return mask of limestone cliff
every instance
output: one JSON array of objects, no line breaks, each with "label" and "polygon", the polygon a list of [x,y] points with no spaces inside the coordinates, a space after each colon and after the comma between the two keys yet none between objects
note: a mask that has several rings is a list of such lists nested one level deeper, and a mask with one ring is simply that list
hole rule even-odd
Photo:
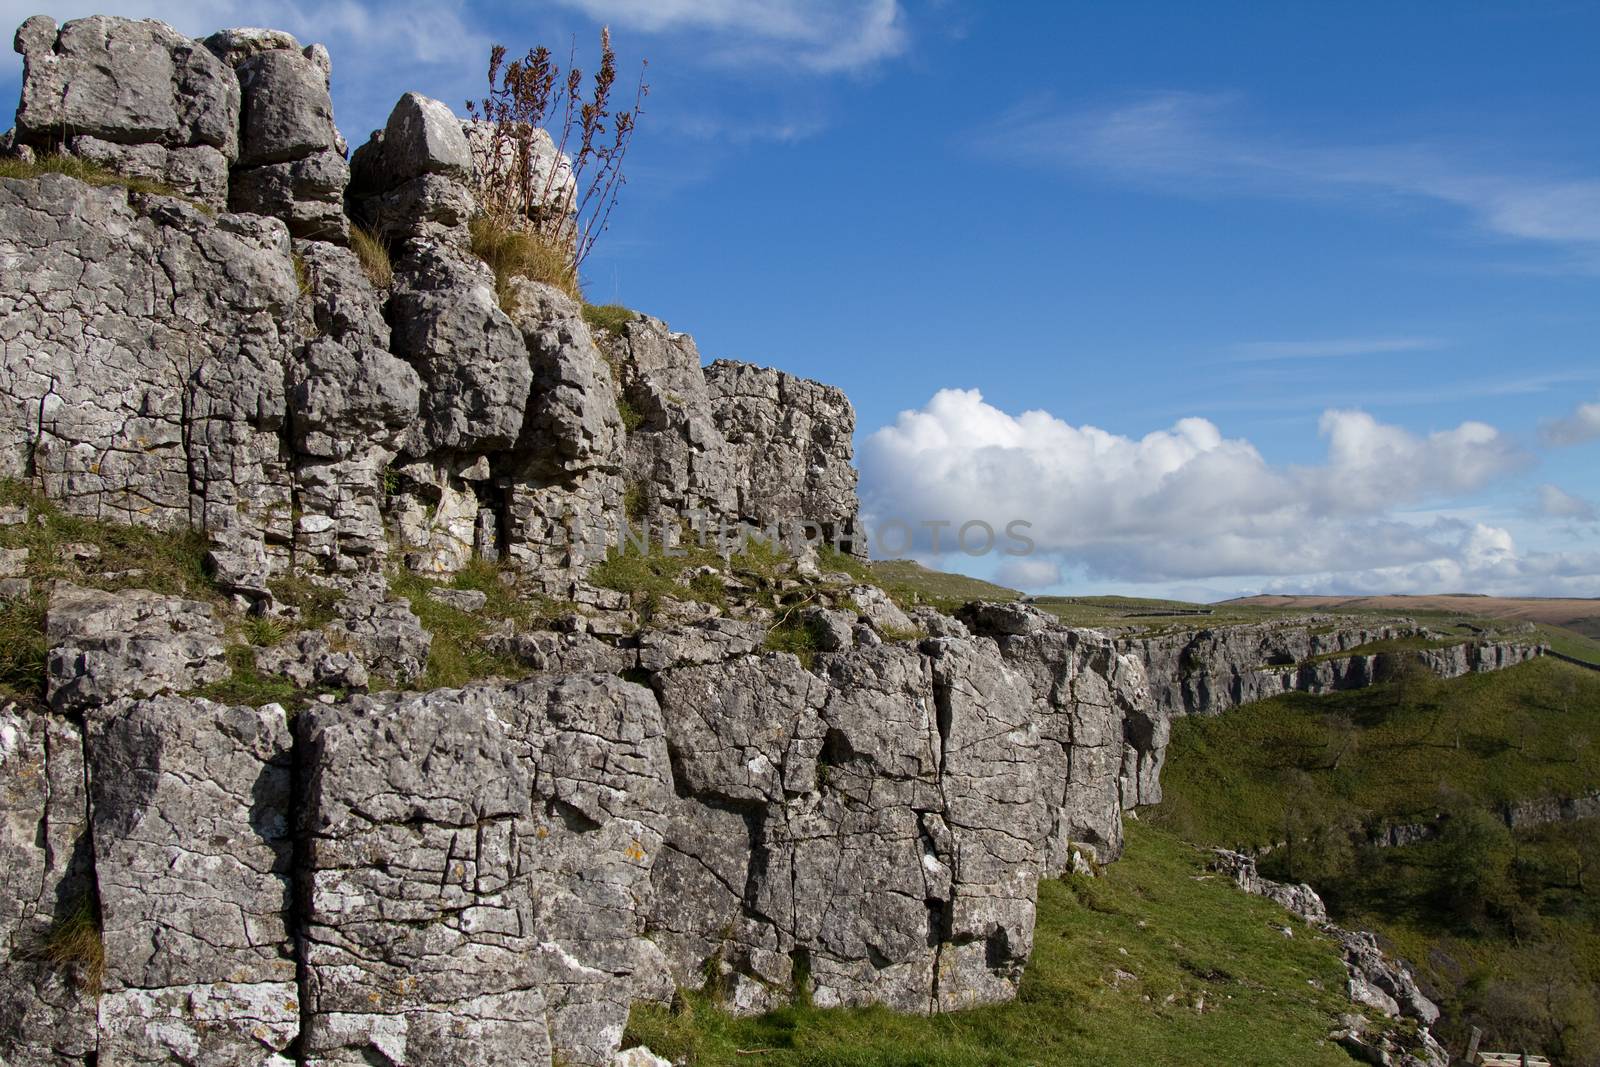
[{"label": "limestone cliff", "polygon": [[[44,614],[37,692],[0,707],[0,855],[14,892],[0,901],[0,1063],[605,1064],[618,1047],[630,1004],[710,981],[738,1012],[772,1008],[805,988],[815,1002],[938,1012],[1013,998],[1032,947],[1037,882],[1083,860],[1119,855],[1123,811],[1156,800],[1170,714],[1219,708],[1291,686],[1260,667],[1356,646],[1373,635],[1308,636],[1286,652],[1248,631],[1117,642],[1018,605],[972,605],[957,618],[901,607],[862,577],[850,404],[839,390],[772,369],[702,359],[691,338],[646,315],[600,321],[555,287],[496,276],[471,250],[480,135],[442,104],[410,93],[349,160],[328,96],[329,54],[275,30],[228,30],[194,41],[157,22],[98,17],[64,24],[34,17],[16,35],[25,75],[0,203],[0,476],[33,503],[0,509],[0,602]],[[76,517],[201,539],[209,575],[203,588],[153,588],[139,563],[112,572],[94,548],[46,538],[56,508]],[[841,550],[760,554],[700,547],[680,563],[620,582],[633,527],[676,533],[694,529],[804,527]],[[484,667],[450,686],[432,683],[445,631],[424,616],[465,628]],[[215,688],[241,672],[275,680],[292,698],[230,702]],[[369,272],[350,245],[357,224],[386,247],[393,273]],[[50,949],[70,931],[97,932],[98,954]]]}]

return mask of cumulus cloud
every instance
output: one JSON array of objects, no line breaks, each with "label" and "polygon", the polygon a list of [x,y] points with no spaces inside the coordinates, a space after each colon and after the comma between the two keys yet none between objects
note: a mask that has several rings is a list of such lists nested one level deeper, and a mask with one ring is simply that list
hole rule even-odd
[{"label": "cumulus cloud", "polygon": [[1504,596],[1533,595],[1600,597],[1600,552],[1520,552],[1509,530],[1484,524],[1457,524],[1454,537],[1439,537],[1437,557],[1406,564],[1270,580],[1262,591],[1336,595],[1362,595],[1465,592]]},{"label": "cumulus cloud", "polygon": [[1493,427],[1474,421],[1423,436],[1386,424],[1361,411],[1328,411],[1319,422],[1327,458],[1310,466],[1271,465],[1248,440],[1226,437],[1208,419],[1188,418],[1137,439],[1068,423],[1040,410],[1011,415],[985,402],[977,390],[948,389],[866,438],[860,451],[867,523],[984,520],[1000,531],[1015,519],[1028,521],[1038,557],[1083,568],[1096,577],[1134,581],[1177,580],[1245,575],[1295,575],[1422,563],[1460,554],[1460,529],[1449,524],[1408,522],[1394,516],[1395,509],[1473,491],[1522,466],[1524,453]]},{"label": "cumulus cloud", "polygon": [[646,33],[692,32],[701,35],[703,44],[727,60],[744,63],[790,63],[822,73],[861,70],[901,53],[907,45],[904,13],[897,0],[557,0],[564,5],[600,20]]},{"label": "cumulus cloud", "polygon": [[1594,522],[1597,518],[1596,510],[1593,504],[1552,484],[1543,484],[1538,487],[1538,513],[1545,517],[1583,522]]},{"label": "cumulus cloud", "polygon": [[1600,438],[1600,402],[1579,404],[1569,416],[1545,423],[1541,431],[1542,440],[1548,445],[1555,447],[1576,445]]}]

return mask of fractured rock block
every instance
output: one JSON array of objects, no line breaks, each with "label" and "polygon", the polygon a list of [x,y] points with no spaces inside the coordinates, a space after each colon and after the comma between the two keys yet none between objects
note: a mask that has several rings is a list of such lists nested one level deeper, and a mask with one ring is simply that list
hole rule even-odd
[{"label": "fractured rock block", "polygon": [[91,713],[87,729],[95,869],[101,910],[106,987],[99,1004],[100,1058],[107,1063],[167,1063],[173,1059],[220,1064],[262,1063],[284,1052],[299,1031],[300,1015],[294,955],[287,923],[292,889],[292,842],[290,834],[291,736],[282,707],[230,707],[203,700],[166,697],[143,701],[124,700]]},{"label": "fractured rock block", "polygon": [[226,678],[228,674],[221,626],[207,604],[140,590],[112,593],[57,581],[50,595],[45,634],[50,646],[46,670],[47,700],[56,711],[70,711],[109,703],[120,697],[146,697],[191,689]]},{"label": "fractured rock block", "polygon": [[641,937],[651,898],[649,871],[661,843],[659,824],[672,792],[657,703],[648,690],[608,675],[578,675],[350,701],[348,705],[312,708],[301,719],[307,772],[304,814],[310,864],[306,1054],[312,1063],[366,1063],[379,1054],[400,1062],[545,1063],[548,1047],[572,1064],[603,1064],[619,1044],[630,1001],[657,970],[650,944]]}]

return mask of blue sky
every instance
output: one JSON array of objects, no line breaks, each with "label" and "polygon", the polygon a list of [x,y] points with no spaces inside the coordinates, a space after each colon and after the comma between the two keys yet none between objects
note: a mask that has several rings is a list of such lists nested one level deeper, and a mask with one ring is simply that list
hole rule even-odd
[{"label": "blue sky", "polygon": [[[1253,590],[1600,593],[1600,142],[1593,125],[1600,108],[1600,3],[980,4],[967,0],[562,0],[504,10],[490,4],[188,0],[168,5],[0,3],[13,24],[31,12],[153,14],[195,34],[238,23],[277,25],[331,47],[339,124],[358,143],[408,88],[460,105],[480,90],[487,44],[589,43],[606,21],[625,64],[647,55],[652,88],[620,208],[585,270],[590,299],[624,301],[695,335],[704,355],[765,363],[842,386],[854,401],[868,517],[1032,522],[1037,551],[1026,559],[946,553],[928,561],[1044,591],[1172,593],[1206,599]],[[14,97],[19,64],[0,65],[0,93]]]}]

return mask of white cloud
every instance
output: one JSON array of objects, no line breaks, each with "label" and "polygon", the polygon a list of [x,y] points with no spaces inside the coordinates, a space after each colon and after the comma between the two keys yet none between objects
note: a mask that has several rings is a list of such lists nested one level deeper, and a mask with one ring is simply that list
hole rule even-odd
[{"label": "white cloud", "polygon": [[1265,584],[1263,591],[1337,595],[1374,595],[1390,593],[1441,593],[1464,592],[1503,596],[1534,595],[1600,597],[1600,552],[1550,552],[1520,553],[1508,530],[1483,524],[1462,524],[1454,541],[1441,541],[1439,556],[1409,564],[1278,579]]},{"label": "white cloud", "polygon": [[1020,558],[1006,561],[997,569],[994,580],[1003,585],[1028,592],[1035,592],[1060,584],[1062,580],[1060,565],[1052,560],[1040,558]]},{"label": "white cloud", "polygon": [[1246,342],[1233,346],[1234,360],[1241,362],[1335,358],[1434,350],[1444,347],[1444,342],[1434,338],[1354,338],[1334,340],[1268,341]]},{"label": "white cloud", "polygon": [[1166,91],[1100,110],[1066,110],[1048,101],[1035,101],[1011,111],[985,139],[990,148],[1019,159],[1108,172],[1149,182],[1183,195],[1260,195],[1298,198],[1339,196],[1351,193],[1432,200],[1468,211],[1478,225],[1501,236],[1589,247],[1600,243],[1600,179],[1511,171],[1468,161],[1424,143],[1383,145],[1297,143],[1289,136],[1252,134],[1235,121],[1236,97]]},{"label": "white cloud", "polygon": [[1579,444],[1600,438],[1600,402],[1579,404],[1571,414],[1563,418],[1546,422],[1540,431],[1544,443],[1551,446],[1567,446]]},{"label": "white cloud", "polygon": [[897,0],[557,0],[596,19],[646,33],[692,32],[701,35],[700,45],[729,62],[796,65],[823,73],[861,70],[904,52],[907,42],[904,13]]},{"label": "white cloud", "polygon": [[1545,517],[1583,522],[1596,522],[1597,515],[1594,505],[1589,501],[1574,495],[1552,484],[1543,484],[1537,487],[1538,501],[1538,513]]},{"label": "white cloud", "polygon": [[1423,436],[1381,422],[1360,411],[1328,411],[1319,426],[1328,448],[1325,462],[1312,466],[1273,466],[1246,440],[1225,438],[1212,422],[1192,417],[1137,439],[1065,422],[1039,410],[1012,416],[984,402],[977,390],[941,390],[920,410],[903,412],[895,423],[867,436],[860,453],[868,524],[894,517],[907,522],[985,520],[999,531],[1013,520],[1029,520],[1038,557],[1085,568],[1096,577],[1132,581],[1196,579],[1222,576],[1311,574],[1426,562],[1459,554],[1460,522],[1406,522],[1394,510],[1475,490],[1520,467],[1525,455],[1494,428],[1476,421]]}]

